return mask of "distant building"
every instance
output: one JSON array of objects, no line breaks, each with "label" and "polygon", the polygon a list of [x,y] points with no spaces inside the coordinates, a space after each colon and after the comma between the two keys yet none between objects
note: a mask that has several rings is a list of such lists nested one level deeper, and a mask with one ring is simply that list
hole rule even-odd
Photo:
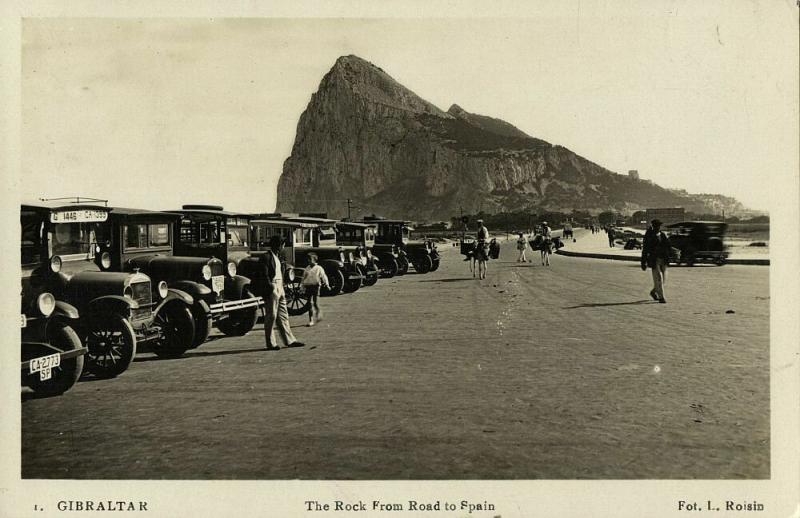
[{"label": "distant building", "polygon": [[628,172],[628,176],[633,179],[635,180],[639,180],[640,178],[638,171],[639,170],[629,170]]},{"label": "distant building", "polygon": [[678,222],[685,221],[685,209],[681,207],[676,208],[650,208],[646,209],[646,220],[649,222],[656,218],[662,221],[665,225]]}]

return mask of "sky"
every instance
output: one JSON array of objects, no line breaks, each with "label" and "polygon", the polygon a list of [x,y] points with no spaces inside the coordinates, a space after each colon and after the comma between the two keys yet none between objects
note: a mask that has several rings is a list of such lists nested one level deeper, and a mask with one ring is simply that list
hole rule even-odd
[{"label": "sky", "polygon": [[355,54],[375,64],[414,92],[444,110],[455,102],[468,111],[504,119],[531,135],[564,146],[614,172],[625,173],[631,169],[665,187],[734,196],[751,209],[771,210],[771,189],[797,175],[797,13],[791,2],[751,2],[695,4],[667,2],[626,9],[601,2],[578,3],[527,18],[432,18],[424,19],[192,18],[170,19],[92,18],[29,18],[22,21],[21,190],[23,198],[81,195],[108,199],[115,205],[169,210],[185,203],[210,203],[241,211],[273,211],[277,182],[295,137],[297,121],[324,75],[340,55]]}]

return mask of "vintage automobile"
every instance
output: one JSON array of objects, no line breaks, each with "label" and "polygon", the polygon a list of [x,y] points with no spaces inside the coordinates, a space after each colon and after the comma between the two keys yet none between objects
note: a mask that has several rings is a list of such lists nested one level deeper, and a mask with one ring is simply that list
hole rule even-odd
[{"label": "vintage automobile", "polygon": [[22,245],[22,290],[23,308],[27,307],[44,292],[51,293],[56,301],[72,305],[76,310],[73,327],[87,349],[84,369],[98,377],[115,377],[127,369],[135,356],[138,346],[146,344],[157,352],[183,347],[192,342],[194,330],[190,312],[192,298],[184,292],[170,288],[163,281],[153,290],[150,277],[140,272],[109,272],[111,254],[101,251],[100,245],[108,241],[110,209],[103,200],[55,199],[21,204]]},{"label": "vintage automobile", "polygon": [[[342,221],[335,224],[335,241],[337,245],[354,254],[360,270],[364,278],[364,286],[372,286],[376,284],[381,272],[381,261],[373,252],[375,241],[376,227],[372,225]],[[392,257],[396,274],[396,260]]]},{"label": "vintage automobile", "polygon": [[51,293],[42,292],[34,299],[29,300],[27,305],[23,300],[21,318],[21,363],[22,385],[31,388],[37,396],[48,396],[59,395],[70,389],[81,376],[84,364],[84,356],[87,351],[72,326],[79,316],[77,310],[72,306],[62,301],[57,301]]},{"label": "vintage automobile", "polygon": [[411,229],[410,222],[405,220],[386,219],[380,217],[373,216],[364,218],[363,223],[377,225],[377,231],[374,249],[383,252],[391,250],[390,246],[396,246],[399,252],[398,257],[399,274],[407,273],[410,262],[417,272],[424,274],[438,269],[440,262],[439,254],[435,243],[430,240],[409,240]]},{"label": "vintage automobile", "polygon": [[[248,239],[250,216],[246,214],[226,211],[221,206],[207,205],[183,205],[181,210],[171,211],[180,215],[180,221],[173,227],[173,253],[177,256],[188,257],[215,258],[221,261],[224,266],[224,299],[231,301],[246,301],[243,307],[226,313],[227,317],[218,321],[216,326],[227,335],[244,335],[252,329],[258,319],[259,305],[251,302],[261,294],[255,293],[257,283],[253,283],[251,278],[241,273],[242,263],[250,261],[250,250]],[[212,271],[212,283],[219,287],[219,274]]]},{"label": "vintage automobile", "polygon": [[[213,326],[228,334],[239,334],[243,326],[238,319],[249,318],[249,314],[241,313],[242,309],[257,308],[262,302],[261,297],[249,296],[248,290],[243,290],[240,298],[227,298],[225,267],[220,259],[213,257],[178,256],[173,253],[174,228],[181,218],[178,214],[135,209],[115,207],[110,214],[111,229],[107,242],[101,245],[101,251],[110,253],[110,271],[140,271],[150,276],[154,283],[166,282],[171,287],[187,293],[194,299],[191,311],[194,323],[194,338],[191,347],[196,347],[206,341]],[[232,279],[236,274],[236,265],[230,261],[227,266],[227,272]],[[176,357],[186,352],[177,348],[163,353]]]},{"label": "vintage automobile", "polygon": [[[356,246],[342,246],[337,243],[336,232],[337,221],[332,219],[291,214],[274,214],[278,218],[317,226],[311,233],[311,247],[295,244],[295,260],[303,265],[308,265],[307,254],[313,252],[318,256],[321,265],[325,269],[331,284],[331,290],[321,290],[321,295],[335,295],[341,292],[350,293],[357,291],[368,281],[367,277],[374,277],[377,281],[377,272],[370,274],[366,266],[366,253],[362,263],[361,250]],[[343,282],[342,289],[338,290],[336,286]],[[339,262],[344,266],[339,268]]]},{"label": "vintage automobile", "polygon": [[[304,248],[312,246],[312,235],[317,225],[276,219],[253,219],[250,223],[250,243],[254,260],[258,260],[269,248],[270,239],[274,236],[279,236],[284,244],[281,259],[284,265],[283,277],[289,315],[301,315],[309,310],[310,300],[301,283],[303,267],[296,263],[308,258],[297,252],[299,248]],[[249,261],[242,266],[247,268],[263,270]]]},{"label": "vintage automobile", "polygon": [[688,221],[667,225],[664,229],[668,236],[673,248],[680,252],[672,255],[671,261],[679,264],[683,263],[692,267],[695,263],[705,261],[720,265],[725,263],[729,254],[728,248],[724,243],[724,238],[727,227],[726,223],[715,221]]}]

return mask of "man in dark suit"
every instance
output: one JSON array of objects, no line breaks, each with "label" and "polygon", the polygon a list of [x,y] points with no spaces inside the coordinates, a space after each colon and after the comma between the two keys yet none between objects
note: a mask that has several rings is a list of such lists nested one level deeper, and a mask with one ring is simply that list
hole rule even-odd
[{"label": "man in dark suit", "polygon": [[288,347],[301,347],[305,344],[296,340],[291,330],[283,282],[283,274],[280,253],[283,248],[283,239],[279,236],[272,236],[270,240],[270,250],[260,257],[260,262],[263,269],[265,310],[264,328],[267,344],[266,349],[271,351],[281,349],[275,338],[274,328],[276,324],[284,344]]},{"label": "man in dark suit", "polygon": [[643,241],[641,261],[641,267],[643,271],[650,267],[652,272],[653,282],[653,288],[650,292],[651,297],[661,303],[666,303],[664,292],[664,285],[666,281],[666,274],[672,248],[669,239],[665,233],[661,231],[662,222],[655,218],[651,223],[651,228],[646,231]]}]

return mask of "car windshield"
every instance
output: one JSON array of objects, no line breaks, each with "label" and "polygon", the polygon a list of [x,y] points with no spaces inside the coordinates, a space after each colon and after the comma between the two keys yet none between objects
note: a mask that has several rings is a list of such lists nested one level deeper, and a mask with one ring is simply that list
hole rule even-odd
[{"label": "car windshield", "polygon": [[248,231],[246,226],[228,226],[228,245],[231,246],[242,247],[247,246],[247,237]]},{"label": "car windshield", "polygon": [[59,223],[53,225],[51,229],[51,238],[52,254],[60,256],[71,256],[80,255],[90,258],[94,256],[94,245],[100,241],[106,241],[108,237],[106,226],[95,223]]}]

